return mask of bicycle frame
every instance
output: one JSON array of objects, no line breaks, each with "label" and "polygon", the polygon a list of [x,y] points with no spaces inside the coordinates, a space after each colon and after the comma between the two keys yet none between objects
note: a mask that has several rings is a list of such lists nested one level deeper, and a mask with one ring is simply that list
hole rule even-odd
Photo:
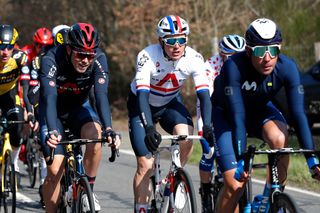
[{"label": "bicycle frame", "polygon": [[[3,165],[5,164],[5,160],[4,157],[8,152],[12,152],[12,148],[10,143],[9,134],[10,133],[5,133],[4,135],[1,155],[0,158],[0,165]],[[3,192],[5,190],[4,187],[4,177],[3,177],[2,177],[1,184],[1,191]],[[4,169],[6,169],[2,166],[1,167],[1,172],[2,176],[3,176],[4,172],[5,172]],[[17,191],[17,187],[16,185],[16,189]]]},{"label": "bicycle frame", "polygon": [[[155,194],[154,194],[156,202],[156,206],[157,212],[167,212],[169,207],[169,202],[174,207],[174,199],[173,194],[174,190],[173,185],[173,178],[178,169],[182,167],[180,159],[180,149],[179,142],[183,140],[200,139],[202,136],[189,136],[183,135],[185,136],[173,135],[168,135],[166,136],[162,136],[162,140],[171,140],[171,145],[159,147],[154,154],[154,166],[155,188]],[[166,151],[171,154],[171,163],[166,177],[162,179],[161,175],[160,164],[160,158],[161,160],[160,154]]]}]

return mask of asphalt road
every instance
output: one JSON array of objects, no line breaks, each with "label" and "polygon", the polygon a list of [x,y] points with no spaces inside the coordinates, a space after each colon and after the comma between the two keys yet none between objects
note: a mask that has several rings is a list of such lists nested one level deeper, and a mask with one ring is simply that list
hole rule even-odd
[{"label": "asphalt road", "polygon": [[[105,148],[103,160],[100,167],[94,190],[98,197],[102,208],[101,212],[118,213],[132,213],[134,204],[133,200],[132,181],[136,166],[136,162],[131,147],[130,143],[126,134],[123,134],[123,143],[121,147],[120,157],[113,163],[108,162],[108,158],[110,153],[109,149]],[[36,184],[36,188],[28,188],[28,180],[22,164],[20,169],[23,173],[22,174],[21,183],[23,188],[19,190],[17,208],[17,212],[46,212],[41,207],[39,203],[38,189],[38,183]],[[298,189],[291,190],[290,186],[286,187],[286,192],[292,196],[298,205],[300,212],[315,213],[319,212],[320,204],[320,194],[309,192],[302,192]],[[192,178],[197,197],[198,212],[200,212],[200,197],[198,193],[199,185],[198,167],[194,165],[187,165],[186,168]],[[262,184],[257,183],[253,185],[254,193],[262,193]]]}]

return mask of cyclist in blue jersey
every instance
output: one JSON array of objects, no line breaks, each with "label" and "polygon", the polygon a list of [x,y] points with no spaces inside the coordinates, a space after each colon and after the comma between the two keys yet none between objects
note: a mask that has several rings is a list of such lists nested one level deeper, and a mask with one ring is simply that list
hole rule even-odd
[{"label": "cyclist in blue jersey", "polygon": [[[245,39],[239,35],[233,34],[225,35],[219,42],[219,53],[210,57],[206,62],[207,70],[206,69],[208,79],[210,84],[209,83],[210,96],[213,91],[213,87],[214,79],[219,75],[221,68],[223,64],[228,58],[230,56],[238,52],[244,51],[245,47]],[[209,213],[213,211],[212,202],[212,177],[214,166],[213,162],[214,156],[209,146],[207,141],[204,139],[200,139],[201,145],[203,152],[202,156],[199,163],[200,185],[199,191],[201,196],[202,213]],[[203,124],[202,120],[199,100],[197,100],[197,124],[198,134],[202,136],[202,130]]]},{"label": "cyclist in blue jersey", "polygon": [[[107,138],[109,143],[113,142],[111,136],[115,134],[112,128],[111,113],[108,98],[109,73],[106,55],[98,48],[100,41],[99,35],[96,28],[89,24],[85,23],[78,23],[71,26],[68,33],[67,43],[56,46],[49,50],[45,55],[41,57],[41,67],[39,75],[40,83],[40,104],[39,102],[41,137],[41,147],[47,161],[54,147],[54,159],[51,165],[47,165],[47,175],[43,186],[45,206],[47,212],[56,212],[57,210],[60,192],[60,186],[59,182],[62,176],[63,172],[64,148],[59,144],[64,132],[65,124],[69,128],[76,138],[93,139]],[[102,155],[101,148],[101,144],[87,144],[83,160],[86,174],[92,189],[94,184]],[[88,100],[89,92],[93,86],[96,99],[96,103],[97,112],[94,111]],[[98,211],[101,209],[95,194],[94,193],[95,210]],[[121,145],[120,137],[116,135],[116,146]],[[83,201],[86,202],[86,196]],[[88,202],[84,205],[88,206]]]},{"label": "cyclist in blue jersey", "polygon": [[[247,175],[243,170],[243,155],[246,149],[246,140],[247,134],[264,140],[272,148],[282,148],[288,146],[288,138],[287,123],[279,110],[272,104],[271,100],[280,89],[284,86],[287,96],[289,109],[293,119],[296,133],[302,148],[314,150],[315,146],[304,110],[304,91],[300,81],[299,71],[295,61],[280,53],[282,38],[280,30],[273,21],[265,18],[261,18],[252,22],[249,26],[245,34],[246,46],[246,51],[232,56],[224,63],[219,76],[215,79],[214,86],[214,91],[212,95],[213,109],[213,122],[217,144],[216,152],[219,165],[223,173],[225,186],[218,207],[220,212],[234,212],[237,206],[237,202],[243,191]],[[313,177],[320,180],[319,159],[315,156],[310,154],[306,156],[308,166]],[[284,185],[286,178],[289,160],[288,156],[284,156],[279,159],[278,167],[280,183]],[[270,187],[267,178],[264,194],[268,195]]]},{"label": "cyclist in blue jersey", "polygon": [[[195,83],[196,92],[201,104],[201,114],[207,116],[203,116],[203,135],[212,147],[214,138],[211,120],[211,105],[205,66],[203,56],[187,45],[189,30],[189,26],[187,22],[179,16],[170,15],[161,19],[157,26],[157,32],[159,39],[159,43],[150,45],[142,50],[137,56],[136,73],[135,77],[132,82],[127,105],[129,117],[130,140],[137,159],[137,168],[133,183],[135,202],[135,212],[139,213],[148,211],[148,193],[149,178],[152,172],[153,160],[151,153],[155,151],[161,142],[161,136],[155,128],[155,123],[159,123],[162,128],[169,134],[192,135],[193,131],[193,124],[192,119],[188,111],[181,101],[180,92],[187,78],[192,77]],[[180,142],[181,150],[181,163],[184,165],[192,151],[192,143]]]}]

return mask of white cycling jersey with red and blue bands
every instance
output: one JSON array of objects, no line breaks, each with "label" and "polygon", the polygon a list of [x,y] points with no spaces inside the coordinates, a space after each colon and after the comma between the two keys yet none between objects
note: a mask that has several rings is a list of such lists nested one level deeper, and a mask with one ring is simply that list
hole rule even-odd
[{"label": "white cycling jersey with red and blue bands", "polygon": [[174,61],[167,59],[164,55],[163,49],[161,48],[160,44],[154,44],[147,47],[140,52],[137,57],[137,68],[135,77],[131,83],[131,90],[135,95],[139,91],[150,91],[149,100],[149,104],[156,107],[162,106],[170,102],[174,98],[179,95],[179,92],[189,76],[192,76],[195,84],[196,92],[209,89],[209,85],[204,62],[202,55],[200,54],[190,47],[186,47],[184,56],[178,60]]}]

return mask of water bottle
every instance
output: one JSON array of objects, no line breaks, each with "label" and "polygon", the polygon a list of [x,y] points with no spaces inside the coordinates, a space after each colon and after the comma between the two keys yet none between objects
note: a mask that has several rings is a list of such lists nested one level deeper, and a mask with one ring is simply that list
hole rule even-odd
[{"label": "water bottle", "polygon": [[259,194],[255,196],[253,201],[252,204],[251,209],[252,207],[252,212],[255,213],[259,212],[259,208],[264,197],[262,194]]},{"label": "water bottle", "polygon": [[243,210],[243,213],[251,213],[251,204],[249,203],[247,203]]}]

